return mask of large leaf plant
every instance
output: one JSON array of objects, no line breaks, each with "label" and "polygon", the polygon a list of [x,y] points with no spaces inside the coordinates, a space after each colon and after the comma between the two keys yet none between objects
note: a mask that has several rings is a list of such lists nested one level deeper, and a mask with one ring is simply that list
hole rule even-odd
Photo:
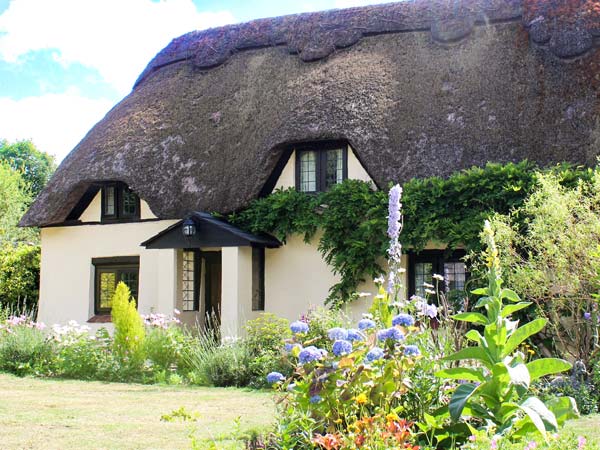
[{"label": "large leaf plant", "polygon": [[449,362],[466,361],[458,367],[447,368],[436,373],[438,377],[455,380],[460,383],[451,397],[447,412],[454,423],[466,422],[470,427],[479,425],[493,430],[494,434],[516,440],[532,433],[542,435],[545,439],[548,432],[555,432],[564,421],[577,415],[576,403],[569,397],[554,398],[545,402],[534,395],[530,384],[543,376],[559,373],[571,368],[570,362],[556,358],[542,358],[527,362],[519,347],[523,342],[543,329],[547,319],[538,318],[522,325],[516,320],[511,319],[512,314],[529,306],[532,302],[522,301],[514,291],[502,287],[501,271],[493,232],[487,220],[483,231],[487,247],[488,287],[475,290],[473,294],[482,296],[474,307],[482,312],[465,312],[453,316],[454,320],[465,321],[483,327],[483,333],[473,328],[464,336],[476,345],[464,348],[444,358]]}]

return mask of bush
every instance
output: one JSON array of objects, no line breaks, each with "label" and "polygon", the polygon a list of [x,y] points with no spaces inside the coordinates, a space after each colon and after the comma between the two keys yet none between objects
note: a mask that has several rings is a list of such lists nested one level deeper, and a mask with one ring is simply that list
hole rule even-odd
[{"label": "bush", "polygon": [[0,252],[0,303],[15,308],[20,309],[24,308],[29,309],[36,307],[39,295],[40,257],[40,247],[37,245],[19,244],[15,246],[11,244],[3,246]]},{"label": "bush", "polygon": [[141,366],[145,358],[144,351],[145,329],[143,320],[137,310],[135,300],[131,296],[130,289],[121,281],[117,286],[112,302],[112,321],[114,325],[114,349],[116,354],[121,360],[124,366],[129,366],[133,368]]},{"label": "bush", "polygon": [[[145,349],[145,353],[147,360],[151,362],[153,371],[177,371],[183,369],[186,365],[183,357],[186,344],[186,337],[183,330],[179,326],[171,324],[163,319],[159,321],[152,320],[151,316],[157,317],[162,315],[154,314],[145,319],[147,326],[146,335],[144,343]],[[156,325],[150,325],[153,321]]]},{"label": "bush", "polygon": [[43,331],[44,325],[33,321],[26,316],[12,316],[0,326],[0,370],[7,371],[20,376],[29,375],[49,375],[53,373],[56,356],[55,349],[52,341],[47,338]]}]

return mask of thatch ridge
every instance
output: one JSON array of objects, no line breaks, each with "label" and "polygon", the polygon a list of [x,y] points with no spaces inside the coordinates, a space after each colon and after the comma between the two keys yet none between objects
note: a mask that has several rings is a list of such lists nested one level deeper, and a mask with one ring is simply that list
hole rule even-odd
[{"label": "thatch ridge", "polygon": [[[21,226],[61,224],[92,183],[104,180],[122,180],[140,194],[159,218],[180,218],[190,211],[229,212],[242,208],[259,195],[292,143],[326,139],[346,139],[379,186],[415,176],[446,175],[453,171],[491,161],[511,161],[527,158],[545,165],[564,160],[593,164],[600,142],[599,100],[600,82],[596,78],[600,51],[594,51],[596,28],[583,28],[549,26],[543,15],[524,15],[521,0],[421,0],[266,19],[187,34],[176,39],[151,61],[131,93],[113,108],[84,138],[62,163],[53,178],[21,221]],[[527,31],[536,45],[531,45]]]}]

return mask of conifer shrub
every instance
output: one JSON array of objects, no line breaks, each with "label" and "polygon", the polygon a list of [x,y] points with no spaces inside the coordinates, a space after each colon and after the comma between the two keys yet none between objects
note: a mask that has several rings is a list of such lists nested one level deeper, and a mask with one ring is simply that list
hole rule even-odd
[{"label": "conifer shrub", "polygon": [[128,365],[131,367],[136,367],[141,365],[145,358],[144,350],[145,332],[144,322],[137,310],[136,305],[136,301],[131,296],[131,292],[124,282],[120,282],[117,286],[112,302],[112,321],[114,325],[114,350],[117,356],[123,361],[124,365]]}]

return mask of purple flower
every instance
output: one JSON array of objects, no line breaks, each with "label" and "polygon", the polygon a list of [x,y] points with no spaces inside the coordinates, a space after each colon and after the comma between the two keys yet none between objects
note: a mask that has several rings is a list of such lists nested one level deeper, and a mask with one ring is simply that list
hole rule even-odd
[{"label": "purple flower", "polygon": [[347,339],[352,342],[353,341],[359,341],[364,339],[364,337],[360,331],[355,329],[348,329],[348,332]]},{"label": "purple flower", "polygon": [[391,323],[395,326],[401,325],[399,326],[409,327],[414,325],[415,321],[415,320],[411,315],[403,313],[401,313],[393,318]]},{"label": "purple flower", "polygon": [[328,335],[331,340],[346,340],[348,337],[348,331],[345,329],[338,327],[334,328],[333,328],[328,331]]},{"label": "purple flower", "polygon": [[352,344],[350,341],[344,340],[336,340],[332,346],[332,350],[333,354],[337,356],[341,356],[352,352]]},{"label": "purple flower", "polygon": [[376,323],[373,320],[364,318],[366,319],[362,319],[358,322],[358,326],[359,330],[364,330],[374,328],[376,327]]},{"label": "purple flower", "polygon": [[296,321],[292,323],[291,322],[290,327],[291,331],[295,334],[303,333],[307,333],[309,331],[309,327],[307,323],[302,321]]},{"label": "purple flower", "polygon": [[402,189],[398,184],[391,188],[389,192],[388,215],[388,236],[393,240],[397,240],[400,232],[400,211],[401,205],[400,201],[401,197]]},{"label": "purple flower", "polygon": [[383,358],[384,354],[384,350],[378,347],[373,347],[366,355],[366,360],[370,362]]},{"label": "purple flower", "polygon": [[324,350],[316,348],[315,346],[308,346],[301,351],[298,356],[300,364],[304,364],[322,359],[326,354]]},{"label": "purple flower", "polygon": [[400,341],[404,340],[404,335],[399,329],[395,327],[390,328],[378,331],[377,335],[377,339],[381,341],[390,340],[396,341]]},{"label": "purple flower", "polygon": [[277,372],[270,372],[267,376],[266,378],[268,383],[272,384],[286,380],[285,379],[285,378],[281,373]]},{"label": "purple flower", "polygon": [[315,404],[315,403],[319,403],[322,399],[322,397],[318,395],[313,395],[315,396],[310,397],[310,403]]},{"label": "purple flower", "polygon": [[584,312],[583,317],[586,320],[590,320],[591,318],[591,313],[589,312]]},{"label": "purple flower", "polygon": [[419,349],[416,345],[407,345],[404,350],[404,355],[409,356],[419,356],[421,353]]}]

